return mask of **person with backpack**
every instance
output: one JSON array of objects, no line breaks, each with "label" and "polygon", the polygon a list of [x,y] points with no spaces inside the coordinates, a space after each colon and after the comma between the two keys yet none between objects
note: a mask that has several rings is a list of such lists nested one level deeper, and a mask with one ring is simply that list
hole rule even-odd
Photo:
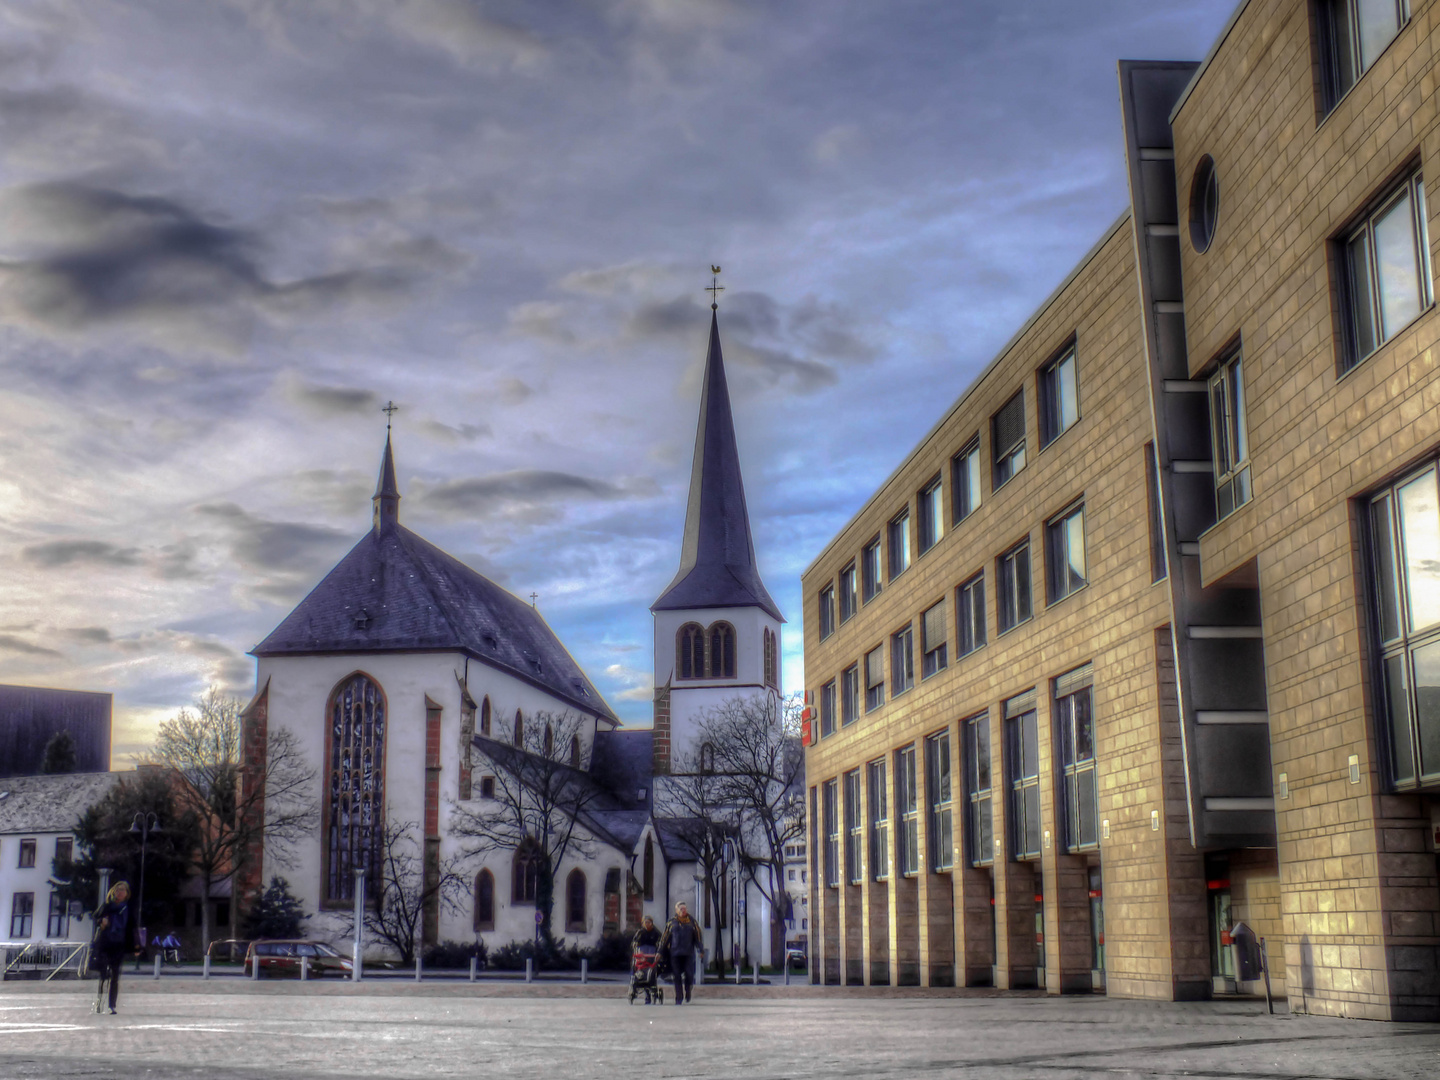
[{"label": "person with backpack", "polygon": [[130,890],[127,882],[119,881],[108,891],[105,901],[94,914],[95,933],[91,947],[91,966],[99,975],[94,1011],[99,1014],[102,1009],[102,997],[108,981],[108,1005],[110,1014],[116,1014],[119,980],[125,954],[129,952],[139,953],[137,942],[135,923],[129,903]]},{"label": "person with backpack", "polygon": [[667,955],[672,974],[675,993],[675,1005],[685,1004],[690,1000],[693,987],[695,954],[701,947],[701,930],[697,923],[688,913],[687,904],[679,901],[675,906],[675,917],[669,921],[661,938],[660,953]]}]

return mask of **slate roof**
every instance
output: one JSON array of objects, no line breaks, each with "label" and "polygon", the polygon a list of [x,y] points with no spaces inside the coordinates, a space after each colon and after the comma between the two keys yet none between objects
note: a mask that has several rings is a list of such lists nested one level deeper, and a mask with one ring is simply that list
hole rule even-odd
[{"label": "slate roof", "polygon": [[[618,803],[639,809],[648,809],[652,805],[653,755],[653,731],[649,729],[601,731],[596,733],[591,755],[590,774],[601,784],[614,793]],[[646,793],[643,799],[638,794],[642,790]]]},{"label": "slate roof", "polygon": [[60,731],[68,730],[74,740],[77,768],[86,771],[105,771],[110,764],[112,696],[104,693],[0,684],[0,777],[39,774],[48,740]]},{"label": "slate roof", "polygon": [[[378,511],[376,524],[251,654],[258,657],[326,653],[457,650],[541,687],[581,710],[619,722],[599,693],[535,608]],[[376,511],[392,509],[399,498],[384,489],[394,487],[388,436]]]},{"label": "slate roof", "polygon": [[0,780],[0,834],[69,833],[87,809],[104,797],[118,781],[121,774],[110,772],[93,772],[17,777]]},{"label": "slate roof", "polygon": [[785,621],[759,576],[747,512],[716,316],[713,311],[680,566],[674,579],[652,606],[651,611],[738,606],[759,606],[778,621]]}]

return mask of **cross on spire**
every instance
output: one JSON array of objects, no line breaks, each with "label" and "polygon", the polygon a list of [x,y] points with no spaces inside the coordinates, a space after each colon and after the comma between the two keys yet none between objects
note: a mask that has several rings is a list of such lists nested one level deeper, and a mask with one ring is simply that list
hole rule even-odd
[{"label": "cross on spire", "polygon": [[718,310],[718,292],[724,291],[724,287],[718,286],[718,275],[721,271],[721,266],[711,264],[712,280],[712,285],[708,287],[704,290],[712,293],[712,311]]},{"label": "cross on spire", "polygon": [[538,599],[538,592],[533,592],[529,595],[532,602],[532,608],[536,606],[536,602]]},{"label": "cross on spire", "polygon": [[387,436],[391,429],[391,419],[394,412],[399,411],[399,407],[394,405],[393,400],[387,401],[386,405],[379,410],[387,415]]}]

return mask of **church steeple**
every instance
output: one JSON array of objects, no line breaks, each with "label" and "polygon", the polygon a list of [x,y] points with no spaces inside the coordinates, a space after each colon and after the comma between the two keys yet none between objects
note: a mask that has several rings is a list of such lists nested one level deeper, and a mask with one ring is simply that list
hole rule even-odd
[{"label": "church steeple", "polygon": [[387,437],[375,493],[373,497],[373,531],[377,536],[398,523],[398,504],[401,496],[398,491],[389,429],[387,425]]},{"label": "church steeple", "polygon": [[650,610],[654,611],[696,608],[758,606],[777,620],[784,621],[758,573],[746,506],[716,314],[713,309],[680,566],[675,577]]}]

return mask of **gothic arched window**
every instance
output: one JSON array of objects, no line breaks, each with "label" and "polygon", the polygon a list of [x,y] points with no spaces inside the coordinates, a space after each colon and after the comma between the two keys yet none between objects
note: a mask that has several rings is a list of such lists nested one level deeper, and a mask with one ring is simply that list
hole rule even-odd
[{"label": "gothic arched window", "polygon": [[586,877],[582,870],[576,868],[568,875],[566,890],[566,932],[582,932],[586,931],[586,896],[587,886]]},{"label": "gothic arched window", "polygon": [[545,757],[549,758],[553,757],[554,744],[553,729],[551,725],[547,723],[544,731],[543,744],[543,752]]},{"label": "gothic arched window", "polygon": [[523,747],[524,737],[524,726],[522,712],[517,708],[514,721],[513,738],[513,745],[517,747]]},{"label": "gothic arched window", "polygon": [[494,875],[487,869],[482,869],[476,876],[474,887],[474,905],[473,928],[476,932],[494,929],[495,923],[494,896]]},{"label": "gothic arched window", "polygon": [[538,879],[540,864],[540,855],[538,847],[533,838],[527,837],[516,850],[512,863],[512,903],[535,903],[538,891]]},{"label": "gothic arched window", "polygon": [[729,623],[719,622],[712,625],[709,629],[709,675],[713,678],[734,678],[736,673],[735,660],[736,637],[734,628]]},{"label": "gothic arched window", "polygon": [[483,736],[487,737],[491,737],[491,705],[487,695],[483,700],[481,708],[480,719],[480,731]]},{"label": "gothic arched window", "polygon": [[706,774],[713,773],[715,768],[715,753],[713,744],[709,742],[704,742],[700,749],[700,771]]},{"label": "gothic arched window", "polygon": [[580,741],[578,735],[573,735],[570,744],[570,765],[578,770],[581,766],[581,750]]},{"label": "gothic arched window", "polygon": [[677,634],[678,666],[678,678],[684,679],[701,678],[705,677],[705,635],[702,627],[694,623],[688,623],[680,628]]},{"label": "gothic arched window", "polygon": [[655,865],[654,846],[651,837],[647,836],[645,844],[643,860],[643,888],[645,900],[650,901],[654,900],[654,887]]},{"label": "gothic arched window", "polygon": [[342,901],[354,900],[354,870],[363,867],[367,871],[366,895],[377,895],[383,842],[385,737],[388,710],[382,689],[370,677],[358,672],[347,677],[332,691],[328,712],[327,752],[328,780],[325,821],[325,900]]}]

